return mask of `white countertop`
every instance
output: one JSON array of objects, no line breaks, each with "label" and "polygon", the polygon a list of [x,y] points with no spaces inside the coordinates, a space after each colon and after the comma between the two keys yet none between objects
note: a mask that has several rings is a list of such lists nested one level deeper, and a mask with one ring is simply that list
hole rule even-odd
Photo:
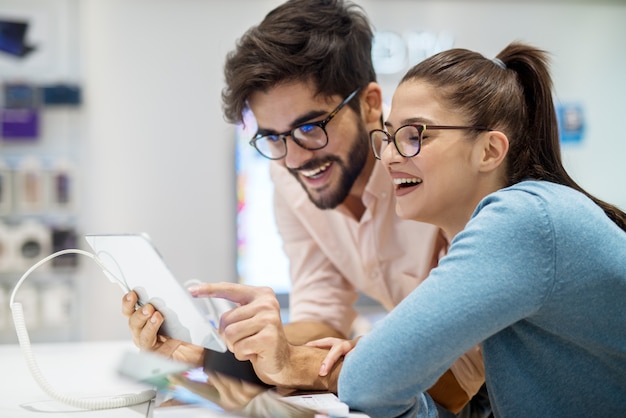
[{"label": "white countertop", "polygon": [[[117,371],[125,352],[138,350],[130,341],[103,341],[97,342],[45,343],[32,344],[32,351],[42,375],[55,390],[63,395],[81,398],[100,398],[140,393],[152,388],[119,375]],[[225,418],[239,416],[231,413],[221,412],[196,406],[155,408],[153,401],[129,407],[101,410],[82,410],[55,400],[40,387],[30,371],[19,345],[15,344],[0,344],[0,370],[3,376],[0,386],[0,417],[15,418],[29,417],[52,418],[85,418],[104,417],[137,418],[169,417],[206,418],[216,417]],[[363,414],[351,413],[350,417],[367,417]]]},{"label": "white countertop", "polygon": [[[89,398],[139,393],[149,388],[118,375],[116,371],[123,352],[136,349],[130,341],[110,341],[103,342],[59,343],[33,344],[32,348],[35,358],[44,377],[55,389],[63,394],[84,398]],[[149,403],[123,408],[92,411],[81,410],[54,400],[40,388],[29,369],[18,344],[0,345],[0,366],[3,376],[0,386],[0,416],[9,418],[32,417],[45,417],[49,418],[66,417],[70,418],[95,417],[127,417],[137,418],[149,416]]]}]

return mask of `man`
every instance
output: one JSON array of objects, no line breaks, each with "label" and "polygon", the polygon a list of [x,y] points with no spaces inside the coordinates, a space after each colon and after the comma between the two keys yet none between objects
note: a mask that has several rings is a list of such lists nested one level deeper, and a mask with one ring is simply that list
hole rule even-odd
[{"label": "man", "polygon": [[[262,328],[271,323],[292,345],[300,345],[322,337],[348,337],[356,313],[354,305],[360,290],[390,310],[426,278],[448,246],[445,237],[433,226],[399,219],[396,215],[392,184],[369,150],[368,130],[382,127],[382,96],[371,61],[372,28],[361,9],[341,0],[290,0],[270,12],[259,25],[250,29],[239,41],[235,50],[228,55],[225,67],[226,85],[223,94],[225,116],[231,123],[241,122],[244,111],[251,110],[259,128],[251,143],[262,155],[273,160],[271,173],[275,188],[275,217],[289,262],[292,287],[290,298],[290,323],[281,328],[278,304],[273,294],[260,299],[262,304],[249,304],[247,310],[251,326]],[[194,364],[202,364],[202,349],[156,335],[163,317],[149,305],[134,313],[135,296],[131,292],[123,304],[136,345]],[[481,353],[477,349],[458,360],[429,392],[435,401],[454,412],[459,411],[478,390],[484,380]],[[248,352],[239,351],[229,344],[239,359],[247,357],[255,348],[247,347]],[[307,382],[285,382],[287,386],[307,387]],[[316,357],[309,364],[321,365]]]}]

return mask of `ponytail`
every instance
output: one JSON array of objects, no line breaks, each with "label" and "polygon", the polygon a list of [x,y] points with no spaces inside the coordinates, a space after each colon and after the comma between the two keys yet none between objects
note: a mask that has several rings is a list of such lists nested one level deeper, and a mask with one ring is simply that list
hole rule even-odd
[{"label": "ponytail", "polygon": [[626,214],[616,207],[598,199],[581,188],[568,174],[562,164],[557,118],[552,96],[553,85],[549,70],[548,55],[545,51],[515,41],[507,46],[492,61],[477,53],[463,49],[452,49],[433,56],[414,66],[401,81],[420,79],[434,86],[444,99],[473,126],[487,126],[507,133],[510,142],[507,160],[506,184],[512,185],[528,179],[549,181],[570,187],[586,195],[602,208],[608,217],[626,232]]}]

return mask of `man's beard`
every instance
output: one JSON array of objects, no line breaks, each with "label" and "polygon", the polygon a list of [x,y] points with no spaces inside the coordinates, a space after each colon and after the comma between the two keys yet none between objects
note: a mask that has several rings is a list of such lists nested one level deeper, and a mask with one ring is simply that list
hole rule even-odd
[{"label": "man's beard", "polygon": [[289,172],[298,180],[312,202],[318,209],[333,209],[339,205],[345,200],[359,175],[362,171],[366,163],[369,151],[368,135],[363,123],[358,123],[357,139],[348,152],[348,161],[344,163],[339,157],[332,155],[310,161],[298,169],[309,169],[314,167],[318,167],[327,162],[333,162],[333,169],[340,170],[341,174],[339,182],[333,189],[319,195],[309,190],[298,174],[297,170],[289,169]]}]

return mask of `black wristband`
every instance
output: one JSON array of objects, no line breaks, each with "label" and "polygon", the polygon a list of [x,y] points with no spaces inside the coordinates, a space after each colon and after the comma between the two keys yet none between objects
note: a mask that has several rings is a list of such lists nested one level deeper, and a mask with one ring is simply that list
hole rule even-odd
[{"label": "black wristband", "polygon": [[208,349],[204,349],[204,360],[203,367],[206,372],[214,372],[235,378],[265,387],[272,387],[259,379],[254,370],[252,363],[249,361],[241,361],[236,358],[233,353],[227,350],[227,351],[223,353]]}]

